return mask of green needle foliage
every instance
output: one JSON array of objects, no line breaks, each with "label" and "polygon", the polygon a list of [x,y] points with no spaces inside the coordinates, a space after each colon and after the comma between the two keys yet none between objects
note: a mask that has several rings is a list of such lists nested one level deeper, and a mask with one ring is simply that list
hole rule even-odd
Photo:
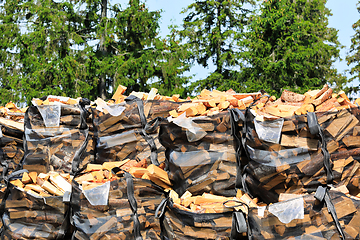
[{"label": "green needle foliage", "polygon": [[101,40],[93,52],[88,53],[91,57],[92,66],[89,75],[99,82],[97,96],[104,98],[109,98],[116,89],[119,84],[126,86],[128,94],[134,91],[139,91],[148,92],[151,87],[158,87],[160,93],[164,94],[177,93],[185,94],[183,84],[188,79],[179,75],[190,68],[181,66],[182,53],[177,52],[179,48],[174,47],[174,38],[169,37],[169,41],[162,39],[158,36],[159,28],[159,20],[161,16],[161,11],[149,11],[145,4],[138,0],[130,0],[126,9],[117,4],[108,8],[109,14],[100,16],[96,15],[101,11],[94,6],[105,5],[98,0],[88,3],[86,14],[94,17],[89,19],[89,26],[95,26],[95,29],[89,33],[93,40]]},{"label": "green needle foliage", "polygon": [[[351,39],[351,45],[349,54],[346,58],[347,62],[348,65],[353,64],[353,66],[350,70],[350,74],[352,75],[351,80],[360,80],[360,20],[357,21],[357,22],[353,24],[353,28],[355,32],[355,33]],[[356,92],[360,91],[360,86],[355,86],[353,87],[349,87],[347,90],[351,92]],[[360,0],[357,4],[357,9],[360,14]]]},{"label": "green needle foliage", "polygon": [[119,83],[128,87],[128,92],[135,91],[149,91],[152,86],[158,86],[160,92],[165,94],[176,93],[187,95],[184,86],[189,78],[181,75],[190,68],[183,58],[189,54],[179,43],[175,36],[170,36],[166,39],[162,39],[158,36],[161,11],[149,11],[145,4],[138,0],[129,0],[128,5],[122,8],[119,4],[111,5],[108,0],[64,0],[60,1],[46,0],[7,0],[0,5],[0,100],[1,104],[11,101],[29,104],[34,97],[41,97],[47,95],[56,95],[74,97],[86,97],[93,100],[97,97],[107,98],[111,97]]},{"label": "green needle foliage", "polygon": [[92,82],[86,81],[87,76],[84,70],[86,60],[81,51],[76,50],[75,46],[82,42],[81,36],[79,36],[79,19],[76,13],[77,1],[61,2],[56,2],[49,0],[34,1],[28,0],[18,0],[16,1],[5,1],[2,6],[0,11],[0,34],[1,42],[0,46],[1,62],[2,66],[0,76],[1,92],[0,100],[2,103],[10,100],[17,102],[30,102],[32,98],[46,95],[83,96],[87,97],[92,87]]},{"label": "green needle foliage", "polygon": [[251,12],[244,5],[250,6],[255,2],[251,0],[209,0],[205,1],[197,0],[187,7],[183,12],[189,14],[184,18],[183,29],[180,33],[182,40],[187,43],[193,54],[190,59],[191,59],[206,68],[211,60],[215,66],[215,70],[205,79],[200,80],[193,83],[191,88],[198,91],[205,88],[210,89],[216,88],[220,90],[224,90],[224,83],[233,78],[234,72],[238,71],[241,64],[241,59],[240,55],[241,51],[238,42],[242,34],[247,23],[247,15]]},{"label": "green needle foliage", "polygon": [[284,89],[294,91],[299,93],[303,93],[310,89],[316,89],[321,88],[323,84],[328,83],[335,88],[342,88],[347,80],[344,76],[339,75],[336,70],[331,67],[334,61],[339,58],[339,50],[341,46],[338,40],[337,34],[337,30],[328,27],[328,17],[331,13],[325,6],[326,0],[268,0],[262,2],[260,6],[260,14],[254,14],[251,19],[246,35],[245,46],[247,50],[244,55],[244,60],[247,65],[234,81],[229,84],[234,90],[242,92],[253,92],[262,89],[273,95],[279,96]]}]

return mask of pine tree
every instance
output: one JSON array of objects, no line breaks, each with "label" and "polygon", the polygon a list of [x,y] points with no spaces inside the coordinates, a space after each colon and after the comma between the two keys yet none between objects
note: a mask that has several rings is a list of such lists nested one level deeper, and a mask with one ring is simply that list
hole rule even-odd
[{"label": "pine tree", "polygon": [[328,17],[331,13],[325,6],[326,0],[268,0],[261,3],[260,10],[260,14],[252,16],[244,44],[247,50],[244,56],[244,60],[247,66],[243,70],[241,74],[229,84],[234,90],[252,92],[262,89],[273,95],[279,95],[285,89],[297,92],[302,93],[310,89],[321,88],[323,84],[330,83],[333,87],[337,87],[341,88],[348,81],[345,77],[338,74],[336,70],[331,67],[334,61],[339,58],[339,50],[341,46],[338,39],[336,30],[328,27]]},{"label": "pine tree", "polygon": [[[356,80],[360,81],[360,19],[355,23],[353,24],[352,28],[354,29],[355,33],[352,37],[351,39],[351,43],[349,55],[346,57],[347,63],[348,65],[353,64],[355,65],[350,69],[350,74],[352,75],[351,80]],[[350,92],[358,92],[360,91],[360,87],[358,84],[357,86],[349,87],[347,90]],[[357,9],[360,14],[360,0],[357,4]]]},{"label": "pine tree", "polygon": [[16,101],[29,103],[32,98],[48,95],[64,95],[72,97],[81,96],[87,97],[92,87],[92,82],[86,82],[85,60],[84,56],[75,47],[82,43],[83,39],[79,34],[79,21],[76,8],[80,6],[75,1],[63,2],[55,2],[51,0],[32,1],[21,0],[17,1],[5,1],[1,7],[0,21],[1,41],[1,57],[6,61],[2,61],[2,69],[0,80],[3,87],[1,97],[2,102],[8,101],[12,99]]},{"label": "pine tree", "polygon": [[241,64],[240,57],[241,50],[238,46],[238,39],[241,39],[241,36],[247,23],[247,16],[250,11],[245,6],[255,3],[251,0],[244,0],[240,1],[234,0],[197,0],[186,8],[182,13],[188,13],[184,20],[183,29],[180,33],[183,41],[187,42],[193,53],[192,59],[205,68],[208,67],[211,60],[215,66],[215,70],[209,74],[208,78],[199,80],[192,84],[193,88],[199,90],[206,88],[211,89],[216,88],[220,90],[224,90],[224,83],[233,78],[234,72],[238,71]]}]

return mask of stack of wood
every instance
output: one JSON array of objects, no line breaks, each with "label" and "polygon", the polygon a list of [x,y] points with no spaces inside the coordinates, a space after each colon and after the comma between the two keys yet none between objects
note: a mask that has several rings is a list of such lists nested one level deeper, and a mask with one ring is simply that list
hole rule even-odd
[{"label": "stack of wood", "polygon": [[[318,147],[319,139],[311,134],[307,126],[306,116],[289,118],[285,121],[280,129],[281,138],[279,143],[270,142],[260,139],[254,124],[254,119],[250,120],[251,124],[247,124],[247,139],[244,147],[247,149],[250,158],[246,166],[246,174],[245,181],[251,194],[258,197],[263,201],[267,203],[277,202],[280,193],[291,193],[295,194],[306,193],[310,193],[316,190],[319,185],[326,184],[327,180],[327,176],[324,169],[324,156]],[[265,132],[269,134],[269,129]]]},{"label": "stack of wood", "polygon": [[72,177],[70,174],[66,173],[51,172],[45,173],[29,172],[31,173],[24,172],[21,179],[11,180],[10,183],[15,186],[19,189],[23,191],[38,197],[63,196],[65,192],[71,192],[71,185]]},{"label": "stack of wood", "polygon": [[206,132],[205,136],[199,140],[190,142],[187,137],[187,129],[181,127],[171,122],[163,122],[160,126],[160,132],[159,136],[161,144],[166,147],[168,153],[167,157],[167,161],[169,176],[173,184],[173,188],[177,193],[181,195],[187,190],[194,195],[198,195],[206,192],[226,196],[233,196],[236,194],[235,189],[235,181],[237,170],[236,156],[233,138],[231,134],[230,112],[223,112],[215,115],[191,119],[195,124]]},{"label": "stack of wood", "polygon": [[24,133],[24,109],[17,108],[14,103],[10,102],[3,107],[0,107],[0,149],[1,155],[0,176],[0,197],[2,197],[5,189],[5,183],[1,176],[6,176],[16,169],[24,155],[23,139]]},{"label": "stack of wood", "polygon": [[[235,196],[231,197],[227,197],[205,193],[199,196],[193,196],[189,191],[185,192],[180,198],[175,191],[171,190],[169,196],[171,200],[165,209],[163,224],[164,224],[164,235],[170,239],[231,239],[231,231],[236,231],[234,224],[233,226],[233,214],[237,211],[242,211],[246,215],[248,212],[248,206],[258,208],[257,199],[253,199],[239,190]],[[248,239],[245,231],[235,239]]]},{"label": "stack of wood", "polygon": [[360,98],[352,102],[349,99],[346,94],[342,91],[336,94],[326,83],[321,90],[310,90],[304,94],[300,94],[285,90],[282,93],[281,97],[277,101],[275,96],[262,96],[251,109],[256,110],[257,118],[263,120],[273,120],[273,119],[290,117],[294,115],[303,115],[309,112],[319,112],[338,111],[342,109],[346,109],[355,108],[360,105]]},{"label": "stack of wood", "polygon": [[[159,219],[155,218],[155,212],[156,208],[161,202],[165,198],[163,189],[159,187],[155,184],[148,180],[139,178],[132,178],[131,182],[127,177],[123,177],[110,181],[109,192],[108,196],[99,195],[99,198],[108,197],[107,205],[92,205],[84,194],[84,181],[81,187],[76,181],[82,181],[77,177],[73,183],[73,202],[78,203],[73,206],[73,213],[72,217],[75,229],[73,236],[76,239],[135,239],[138,233],[144,239],[160,239],[160,235],[161,231]],[[96,187],[90,190],[98,191]],[[89,185],[85,189],[89,189]]]},{"label": "stack of wood", "polygon": [[69,230],[65,225],[68,219],[64,216],[69,207],[63,201],[63,196],[66,191],[71,191],[71,175],[54,172],[37,174],[36,172],[25,172],[20,179],[10,180],[9,193],[6,197],[5,202],[5,211],[2,217],[4,228],[1,234],[1,239],[52,239],[63,238],[64,234],[63,230]]},{"label": "stack of wood", "polygon": [[[158,89],[154,88],[152,88],[149,93],[141,92],[136,92],[134,91],[129,94],[129,96],[133,95],[144,101],[153,100],[167,101],[180,102],[187,101],[188,99],[187,100],[181,99],[179,94],[175,94],[170,97],[168,96],[163,96],[159,94],[158,93]],[[113,104],[118,104],[124,102],[125,100],[128,96],[123,94],[127,91],[127,87],[121,85],[120,84],[112,97],[108,102],[108,103]]]},{"label": "stack of wood", "polygon": [[[94,107],[92,109],[94,122],[94,131],[97,143],[96,163],[101,163],[107,161],[120,161],[128,158],[140,161],[146,157],[149,163],[153,163],[150,158],[152,152],[156,153],[158,163],[165,162],[165,150],[159,142],[158,137],[158,128],[151,129],[152,131],[144,132],[144,127],[149,121],[158,117],[168,117],[170,111],[179,107],[182,103],[181,99],[175,95],[170,98],[165,98],[157,94],[157,90],[153,89],[147,94],[134,92],[130,94],[139,97],[141,101],[130,101],[124,102],[124,99],[128,96],[122,95],[126,89],[120,85],[111,100],[106,103],[108,106],[115,107],[124,108],[120,115],[114,116],[105,109],[101,110]],[[148,143],[154,141],[153,147]]]},{"label": "stack of wood", "polygon": [[[75,181],[82,186],[82,190],[90,189],[101,185],[105,182],[119,179],[118,175],[122,174],[125,171],[130,173],[133,177],[138,178],[149,180],[155,184],[165,189],[170,190],[171,184],[167,172],[161,168],[152,164],[148,166],[146,158],[139,162],[135,160],[126,159],[126,160],[114,162],[105,162],[102,164],[88,164],[86,168],[80,176],[75,177]],[[113,168],[120,169],[115,175]]]},{"label": "stack of wood", "polygon": [[359,185],[360,172],[360,108],[353,108],[351,109],[343,109],[339,111],[322,113],[317,114],[318,121],[325,135],[327,145],[327,149],[330,154],[333,165],[333,171],[335,178],[334,183],[338,186],[345,185],[350,191],[352,195],[356,195],[360,194],[360,183]]},{"label": "stack of wood", "polygon": [[238,189],[236,196],[230,197],[221,196],[208,193],[204,193],[198,196],[193,196],[188,190],[180,197],[174,190],[170,190],[169,196],[172,201],[174,207],[182,210],[200,214],[207,213],[222,213],[230,211],[239,210],[247,214],[248,212],[248,207],[258,207],[258,199],[253,199],[246,193]]},{"label": "stack of wood", "polygon": [[[323,150],[330,152],[330,163],[333,176],[333,183],[338,186],[346,185],[354,196],[360,193],[359,181],[360,167],[359,161],[360,145],[358,143],[360,110],[351,103],[342,92],[331,95],[332,91],[326,84],[323,89],[310,91],[302,95],[284,91],[281,98],[277,100],[263,96],[253,108],[252,114],[248,115],[246,143],[243,148],[247,150],[250,159],[242,165],[247,165],[246,170],[247,175],[245,180],[252,195],[260,197],[262,201],[269,203],[278,201],[279,193],[312,193],[319,185],[327,184],[327,174],[324,164],[324,157]],[[321,130],[324,134],[325,149],[321,149],[321,139],[317,136],[310,133],[306,112],[297,112],[309,105],[313,106],[312,111],[308,108],[307,112],[316,111],[316,116]],[[275,136],[279,136],[278,140],[274,141]],[[326,105],[330,108],[322,108]],[[278,130],[275,126],[279,126]]]},{"label": "stack of wood", "polygon": [[[94,152],[95,144],[93,138],[93,134],[89,126],[89,116],[86,109],[74,102],[78,102],[67,97],[66,104],[59,100],[60,98],[49,97],[45,100],[35,99],[36,106],[30,106],[25,115],[25,130],[26,142],[25,157],[23,163],[23,168],[33,171],[41,172],[56,171],[62,171],[66,173],[74,173],[78,167],[84,166],[88,163],[94,161]],[[57,115],[58,119],[58,126],[47,127],[44,119],[38,107],[45,107],[54,105],[59,103],[60,112],[50,109],[46,109],[46,114],[52,117]],[[56,98],[60,101],[55,101]]]},{"label": "stack of wood", "polygon": [[10,119],[17,122],[23,122],[25,111],[26,113],[27,107],[23,108],[21,108],[17,107],[14,103],[10,101],[9,103],[8,103],[4,106],[0,106],[0,116],[1,118]]},{"label": "stack of wood", "polygon": [[[295,194],[290,196],[286,196],[283,201],[259,208],[251,208],[249,212],[249,226],[254,239],[328,239],[342,239],[334,221],[325,204],[323,207],[314,197],[314,194],[298,195]],[[359,239],[360,229],[359,225],[360,215],[360,199],[347,195],[335,190],[330,191],[330,197],[333,204],[341,227],[345,235],[346,239]],[[303,203],[303,208],[298,208],[294,209],[295,205],[299,205],[299,203]],[[290,218],[285,216],[295,216]]]},{"label": "stack of wood", "polygon": [[209,116],[217,114],[221,112],[226,111],[230,108],[236,108],[244,110],[252,104],[262,93],[237,93],[232,90],[229,90],[225,92],[214,90],[210,91],[205,89],[201,91],[200,95],[196,96],[191,102],[182,104],[179,108],[170,112],[170,115],[175,118],[184,113],[186,114],[186,117],[205,116]]}]

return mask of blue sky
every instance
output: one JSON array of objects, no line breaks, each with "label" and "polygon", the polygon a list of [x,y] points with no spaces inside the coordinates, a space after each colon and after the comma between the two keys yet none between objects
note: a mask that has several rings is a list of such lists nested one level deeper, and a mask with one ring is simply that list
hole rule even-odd
[{"label": "blue sky", "polygon": [[[351,68],[347,65],[345,59],[346,56],[349,51],[351,43],[351,38],[355,33],[351,26],[360,18],[360,14],[358,13],[356,8],[357,0],[328,0],[326,5],[331,11],[333,15],[329,17],[329,26],[338,30],[338,35],[340,43],[345,46],[341,51],[341,55],[342,61],[337,61],[334,66],[337,68],[340,73],[344,73]],[[161,19],[160,32],[163,36],[169,33],[168,28],[170,24],[180,25],[185,15],[179,13],[185,8],[193,2],[193,0],[182,0],[178,1],[170,0],[147,0],[146,3],[150,10],[156,10],[161,9],[163,10]],[[194,66],[192,70],[191,74],[196,74],[195,79],[197,79],[207,76],[205,75],[212,70]],[[120,3],[126,5],[128,1],[126,0],[110,0],[111,4]],[[355,81],[352,85],[359,85],[359,81]],[[360,93],[359,92],[357,97],[360,97]]]}]

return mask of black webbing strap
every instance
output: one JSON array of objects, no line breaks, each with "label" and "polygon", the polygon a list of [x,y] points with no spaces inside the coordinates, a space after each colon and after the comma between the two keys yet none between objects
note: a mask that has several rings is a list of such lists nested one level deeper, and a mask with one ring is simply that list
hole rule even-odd
[{"label": "black webbing strap", "polygon": [[148,134],[156,131],[160,124],[163,120],[163,118],[159,117],[156,118],[148,122],[142,130],[141,134],[142,134],[145,140],[146,140],[150,147],[151,151],[150,159],[152,164],[159,166],[157,148],[155,142],[152,136]]},{"label": "black webbing strap", "polygon": [[126,179],[127,185],[127,195],[130,206],[133,213],[133,220],[134,224],[133,231],[134,239],[137,240],[142,240],[142,237],[140,231],[140,223],[138,218],[137,209],[137,204],[136,200],[134,196],[134,187],[133,178],[131,174],[127,172],[125,172],[124,175]]},{"label": "black webbing strap", "polygon": [[323,154],[324,158],[324,167],[326,171],[327,177],[327,184],[332,184],[334,178],[332,170],[332,164],[330,160],[330,154],[327,149],[327,146],[324,134],[318,122],[318,120],[315,113],[313,112],[308,112],[307,115],[308,126],[311,134],[316,135],[320,137],[321,145],[321,150]]},{"label": "black webbing strap", "polygon": [[4,180],[8,172],[9,167],[7,162],[4,159],[4,153],[1,147],[0,150],[0,164],[2,165],[3,169],[0,181]]},{"label": "black webbing strap", "polygon": [[89,134],[89,128],[86,122],[86,120],[89,114],[85,107],[86,105],[90,105],[90,101],[88,99],[84,98],[79,100],[79,104],[80,114],[80,118],[79,131],[84,129],[85,133],[85,140],[81,146],[81,147],[77,149],[74,155],[72,162],[72,174],[74,174],[79,171],[79,166],[81,159],[82,156],[86,149],[90,139]]},{"label": "black webbing strap", "polygon": [[238,211],[240,212],[233,212],[232,217],[232,225],[231,230],[230,239],[239,239],[241,238],[243,233],[247,233],[248,232],[248,228],[247,221],[245,215],[242,211]]},{"label": "black webbing strap", "polygon": [[89,113],[86,109],[85,107],[86,105],[90,105],[90,100],[86,98],[81,98],[79,102],[80,114],[80,123],[79,128],[82,129],[88,129],[88,126],[86,120],[89,115]]},{"label": "black webbing strap", "polygon": [[[80,172],[75,173],[75,174],[71,183],[72,188],[70,198],[70,210],[72,214],[79,212],[80,212],[80,197],[82,192],[80,188],[80,184],[74,180],[79,174],[80,176]],[[70,216],[70,221],[71,225],[74,225],[73,220]]]},{"label": "black webbing strap", "polygon": [[161,232],[160,233],[160,239],[165,240],[169,239],[163,234],[167,231],[166,230],[164,224],[164,219],[165,215],[166,207],[170,201],[169,198],[164,198],[157,207],[155,213],[155,218],[159,219]]},{"label": "black webbing strap", "polygon": [[320,202],[325,203],[327,208],[328,208],[328,211],[332,217],[335,223],[336,227],[342,238],[342,239],[346,239],[342,228],[341,227],[339,220],[336,213],[336,210],[331,200],[327,187],[319,186],[315,194],[315,198],[319,200]]},{"label": "black webbing strap", "polygon": [[[247,135],[248,127],[248,122],[251,121],[250,118],[251,115],[250,108],[246,108],[244,116],[243,126],[241,136],[241,143],[244,153],[245,151],[246,156],[249,160],[249,161],[251,160],[250,155],[246,146]],[[246,181],[247,169],[247,165],[245,165],[242,170],[241,183],[243,191],[249,194],[252,196],[247,186]]]},{"label": "black webbing strap", "polygon": [[142,128],[144,128],[146,124],[147,123],[145,114],[144,113],[144,106],[143,101],[139,98],[133,95],[129,95],[125,100],[127,102],[136,102],[137,104],[138,109],[139,113],[140,120],[142,125]]},{"label": "black webbing strap", "polygon": [[[141,122],[142,128],[143,129],[139,132],[147,142],[149,145],[151,150],[150,159],[151,163],[157,166],[159,165],[159,163],[157,159],[157,148],[154,140],[152,136],[148,135],[149,129],[152,129],[151,124],[152,126],[155,119],[150,122],[150,124],[147,123],[146,117],[144,111],[144,104],[142,100],[137,97],[133,95],[131,95],[125,99],[127,102],[134,101],[138,104],[137,105]],[[147,130],[145,129],[150,128]]]},{"label": "black webbing strap", "polygon": [[236,143],[236,152],[237,172],[235,186],[238,190],[242,188],[242,174],[241,157],[241,153],[243,149],[242,140],[240,135],[239,137],[239,131],[240,131],[238,123],[241,122],[239,121],[245,122],[245,117],[243,113],[238,109],[231,109],[229,110],[230,114],[231,128],[231,133]]},{"label": "black webbing strap", "polygon": [[72,174],[74,174],[79,171],[79,168],[80,162],[82,158],[81,158],[84,153],[85,152],[90,139],[90,137],[89,130],[87,129],[85,130],[84,130],[86,135],[85,139],[83,143],[80,148],[78,148],[74,154],[74,156],[72,162]]}]

